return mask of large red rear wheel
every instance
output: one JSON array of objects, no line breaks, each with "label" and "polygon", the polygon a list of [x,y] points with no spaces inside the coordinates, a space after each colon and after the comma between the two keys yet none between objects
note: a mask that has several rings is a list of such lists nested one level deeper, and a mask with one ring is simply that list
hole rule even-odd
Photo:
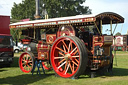
[{"label": "large red rear wheel", "polygon": [[22,53],[19,59],[19,66],[21,70],[22,71],[26,73],[28,73],[32,71],[34,63],[33,54],[27,52],[23,52],[25,53]]},{"label": "large red rear wheel", "polygon": [[67,78],[77,77],[82,74],[85,71],[86,67],[88,58],[87,55],[86,49],[84,43],[78,38],[74,36],[65,36],[58,38],[54,43],[51,50],[51,63],[53,68],[56,73],[57,74],[62,77]]}]

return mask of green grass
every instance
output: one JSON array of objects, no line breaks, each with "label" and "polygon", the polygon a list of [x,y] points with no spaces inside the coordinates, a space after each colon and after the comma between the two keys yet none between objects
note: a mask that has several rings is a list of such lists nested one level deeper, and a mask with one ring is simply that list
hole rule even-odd
[{"label": "green grass", "polygon": [[35,72],[33,76],[31,73],[26,74],[26,73],[21,72],[20,68],[18,66],[18,58],[19,54],[15,54],[14,61],[14,62],[11,67],[4,68],[0,68],[0,85],[9,85],[7,84],[12,85],[127,85],[128,83],[128,53],[126,52],[122,52],[118,51],[117,54],[126,54],[124,55],[118,55],[116,56],[117,60],[117,66],[115,66],[115,59],[114,62],[113,76],[112,76],[108,73],[106,73],[102,76],[100,75],[94,78],[90,78],[89,75],[81,75],[78,79],[72,80],[74,79],[67,79],[59,77],[55,77],[54,72],[55,71],[46,71],[45,77],[43,74],[43,72],[41,72],[41,76],[37,75],[36,74]]}]

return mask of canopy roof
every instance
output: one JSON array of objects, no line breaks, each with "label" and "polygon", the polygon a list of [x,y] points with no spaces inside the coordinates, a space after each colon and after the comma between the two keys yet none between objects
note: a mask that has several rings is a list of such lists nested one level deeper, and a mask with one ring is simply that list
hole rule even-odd
[{"label": "canopy roof", "polygon": [[113,23],[113,24],[118,23],[122,23],[124,22],[124,18],[121,16],[115,13],[109,12],[105,12],[97,15],[96,16],[91,14],[92,15],[82,15],[72,16],[66,17],[54,18],[48,19],[36,20],[23,22],[19,22],[11,24],[10,23],[10,28],[17,28],[32,27],[45,26],[56,25],[71,24],[82,23],[86,23],[95,22],[101,20],[103,21],[103,24],[109,24],[111,19]]},{"label": "canopy roof", "polygon": [[111,19],[113,24],[120,23],[124,23],[124,18],[118,14],[111,12],[103,12],[105,13],[101,13],[95,16],[96,18],[96,20],[102,20],[103,22],[101,23],[106,24],[110,24],[110,21]]}]

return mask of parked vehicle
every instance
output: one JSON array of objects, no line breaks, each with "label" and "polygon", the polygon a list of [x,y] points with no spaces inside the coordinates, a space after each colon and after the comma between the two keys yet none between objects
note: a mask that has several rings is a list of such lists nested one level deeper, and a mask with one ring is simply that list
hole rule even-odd
[{"label": "parked vehicle", "polygon": [[16,47],[16,43],[14,42],[13,41],[14,46],[12,47],[14,47],[14,51],[15,53],[19,53],[19,52],[23,51],[23,44],[22,44],[18,42]]},{"label": "parked vehicle", "polygon": [[[49,71],[50,67],[51,69],[50,64],[58,77],[59,76],[66,78],[74,78],[78,77],[84,73],[84,74],[91,73],[91,77],[94,77],[94,73],[102,69],[101,73],[104,70],[111,72],[113,67],[113,58],[111,46],[113,42],[112,29],[112,24],[122,23],[124,22],[124,18],[118,14],[111,12],[106,12],[96,15],[82,15],[65,17],[49,19],[45,20],[39,20],[22,22],[11,24],[10,23],[10,28],[14,28],[22,30],[22,35],[29,37],[23,40],[24,43],[29,43],[29,47],[27,52],[22,53],[19,59],[19,65],[21,70],[26,73],[31,72],[35,63],[34,62],[35,60],[39,60],[43,61],[42,66]],[[106,35],[102,34],[102,25],[108,25],[106,24],[110,25],[111,33],[111,35]]]},{"label": "parked vehicle", "polygon": [[0,15],[0,67],[4,65],[9,66],[10,66],[10,65],[13,61],[13,54],[14,56],[13,49],[13,40],[11,35],[10,34],[9,23],[10,25],[10,18],[11,17],[7,16]]}]

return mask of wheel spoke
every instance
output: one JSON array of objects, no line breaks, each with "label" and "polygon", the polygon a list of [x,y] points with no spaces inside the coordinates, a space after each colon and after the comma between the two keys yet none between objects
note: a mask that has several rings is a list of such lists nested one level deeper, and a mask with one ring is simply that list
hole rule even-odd
[{"label": "wheel spoke", "polygon": [[75,56],[78,51],[77,49],[74,53]]},{"label": "wheel spoke", "polygon": [[58,53],[63,56],[64,56],[64,54],[60,52]]},{"label": "wheel spoke", "polygon": [[69,68],[69,63],[65,72],[65,74],[66,74]]},{"label": "wheel spoke", "polygon": [[32,60],[30,56],[29,61],[31,61]]},{"label": "wheel spoke", "polygon": [[25,62],[27,60],[21,60]]},{"label": "wheel spoke", "polygon": [[65,51],[58,47],[56,47],[57,49],[65,53]]},{"label": "wheel spoke", "polygon": [[23,62],[22,65],[25,65],[27,63]]},{"label": "wheel spoke", "polygon": [[28,60],[28,56],[26,54],[26,60]]},{"label": "wheel spoke", "polygon": [[27,65],[30,71],[31,67],[28,65]]},{"label": "wheel spoke", "polygon": [[70,54],[72,54],[77,48],[76,46],[71,52]]},{"label": "wheel spoke", "polygon": [[66,50],[64,45],[63,44],[63,48],[66,54]]},{"label": "wheel spoke", "polygon": [[66,71],[67,64],[67,60],[65,66],[64,71]]},{"label": "wheel spoke", "polygon": [[66,59],[64,59],[60,61],[59,64],[60,64]]},{"label": "wheel spoke", "polygon": [[68,52],[70,51],[71,44],[72,42],[69,43]]},{"label": "wheel spoke", "polygon": [[70,62],[69,61],[70,68],[73,74],[73,70]]},{"label": "wheel spoke", "polygon": [[76,62],[72,61],[77,67],[78,65]]},{"label": "wheel spoke", "polygon": [[30,63],[31,66],[34,64]]},{"label": "wheel spoke", "polygon": [[77,61],[78,64],[80,62],[76,59],[74,59]]},{"label": "wheel spoke", "polygon": [[80,56],[71,56],[74,58],[78,57]]},{"label": "wheel spoke", "polygon": [[58,68],[58,69],[63,66],[66,62],[65,60],[65,62],[61,64]]},{"label": "wheel spoke", "polygon": [[68,48],[64,41],[65,40],[62,41],[67,50],[68,50]]},{"label": "wheel spoke", "polygon": [[65,57],[54,57],[54,59],[63,59]]},{"label": "wheel spoke", "polygon": [[26,70],[27,66],[26,68],[26,64],[23,68]]},{"label": "wheel spoke", "polygon": [[28,63],[31,63],[33,61],[28,61]]},{"label": "wheel spoke", "polygon": [[25,61],[25,57],[23,57],[22,61]]}]

